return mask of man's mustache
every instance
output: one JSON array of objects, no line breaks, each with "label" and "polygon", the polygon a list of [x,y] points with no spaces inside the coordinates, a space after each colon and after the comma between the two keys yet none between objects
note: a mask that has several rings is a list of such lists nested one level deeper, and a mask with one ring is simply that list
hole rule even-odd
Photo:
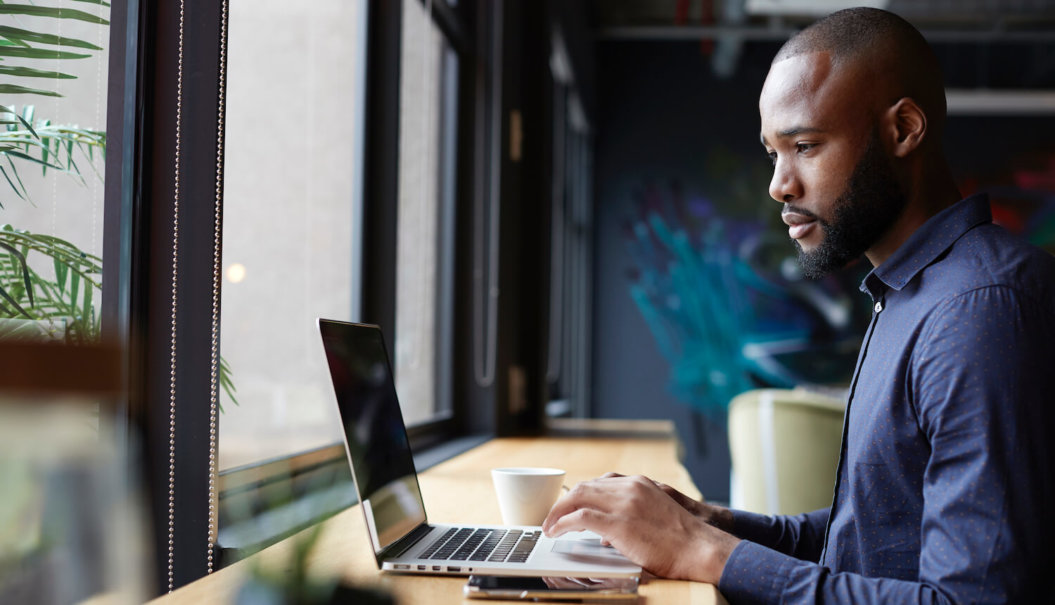
[{"label": "man's mustache", "polygon": [[786,203],[785,203],[781,213],[782,215],[789,214],[798,214],[815,220],[819,218],[817,215],[803,208]]}]

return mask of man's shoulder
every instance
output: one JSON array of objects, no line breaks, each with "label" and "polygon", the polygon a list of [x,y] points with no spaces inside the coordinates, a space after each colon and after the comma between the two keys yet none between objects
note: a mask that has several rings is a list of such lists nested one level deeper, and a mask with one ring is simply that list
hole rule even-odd
[{"label": "man's shoulder", "polygon": [[947,299],[981,288],[1000,287],[1011,289],[1021,296],[1041,302],[1051,303],[1055,310],[1055,257],[995,224],[989,223],[975,227],[967,232],[941,257],[925,270],[925,280],[929,281],[932,287],[940,288]]}]

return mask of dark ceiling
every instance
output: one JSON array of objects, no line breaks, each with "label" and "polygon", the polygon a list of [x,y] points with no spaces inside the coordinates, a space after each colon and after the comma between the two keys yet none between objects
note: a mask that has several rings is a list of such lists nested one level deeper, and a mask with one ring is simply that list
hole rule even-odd
[{"label": "dark ceiling", "polygon": [[888,9],[906,18],[920,29],[937,50],[949,87],[969,89],[1006,89],[1055,90],[1055,0],[860,0],[843,2],[839,0],[592,0],[591,9],[597,39],[603,41],[685,41],[716,40],[713,63],[716,74],[727,77],[735,75],[742,44],[758,41],[779,42],[827,12],[854,5],[867,4]]}]

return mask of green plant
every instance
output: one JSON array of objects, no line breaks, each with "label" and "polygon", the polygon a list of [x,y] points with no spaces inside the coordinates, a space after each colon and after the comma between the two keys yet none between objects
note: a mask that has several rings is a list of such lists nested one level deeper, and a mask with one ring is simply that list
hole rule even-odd
[{"label": "green plant", "polygon": [[[0,229],[0,292],[0,311],[3,317],[34,319],[61,319],[66,321],[68,341],[81,344],[98,341],[99,336],[99,321],[93,302],[93,293],[101,288],[102,258],[84,252],[61,238],[15,229],[9,225],[3,225]],[[54,278],[43,278],[31,265],[30,258],[35,253],[51,259]]]},{"label": "green plant", "polygon": [[[36,32],[2,24],[0,28],[0,62],[8,58],[38,60],[71,60],[92,57],[91,53],[77,52],[65,49],[73,48],[91,51],[103,50],[99,46],[86,41],[44,32]],[[8,15],[12,18],[23,17],[42,17],[74,20],[101,25],[108,25],[109,21],[101,16],[75,9],[28,4],[6,3],[0,0],[0,15]],[[0,65],[0,75],[8,77],[51,80],[60,79],[73,79],[76,77],[66,73],[23,66]],[[57,91],[26,86],[17,82],[0,82],[0,95],[29,94],[56,97],[62,97]],[[110,7],[109,3],[102,0],[76,0],[84,3]]]},{"label": "green plant", "polygon": [[[0,230],[0,317],[60,321],[66,324],[66,339],[72,342],[91,342],[99,339],[99,318],[93,303],[94,294],[101,288],[102,259],[81,250],[70,241],[4,225]],[[44,31],[33,31],[20,26],[24,23],[41,23],[40,19],[71,20],[102,26],[110,24],[104,16],[63,6],[47,6],[40,3],[11,3],[0,0],[0,14],[6,17],[0,28],[0,95],[63,96],[46,83],[77,77],[58,69],[49,69],[54,63],[91,57],[103,47],[85,40]],[[19,172],[19,164],[39,166],[44,176],[49,169],[71,175],[85,182],[76,158],[81,153],[93,171],[95,156],[105,154],[106,137],[104,132],[53,123],[48,119],[34,121],[34,106],[25,104],[19,114],[14,107],[0,106],[0,173],[18,199],[33,202]],[[88,4],[110,7],[104,0],[76,0]],[[47,68],[40,68],[32,63],[47,60]],[[21,61],[30,65],[11,65],[10,60]],[[47,267],[49,274],[42,274],[42,267]],[[34,262],[39,255],[43,261]]]},{"label": "green plant", "polygon": [[[46,119],[33,123],[35,108],[31,105],[24,106],[20,115],[15,108],[0,105],[0,126],[5,126],[0,132],[0,155],[4,156],[6,164],[0,164],[0,171],[12,190],[21,199],[31,202],[29,194],[19,174],[15,160],[39,165],[44,175],[49,168],[74,176],[84,183],[84,179],[77,161],[77,151],[85,159],[98,178],[103,178],[96,170],[94,162],[97,151],[100,157],[105,157],[106,136],[105,132],[64,125],[54,125]],[[0,199],[0,209],[4,204]]]},{"label": "green plant", "polygon": [[[46,321],[65,324],[65,340],[78,343],[97,341],[100,335],[100,321],[93,302],[95,293],[101,290],[102,259],[81,250],[71,242],[53,236],[38,234],[5,225],[0,228],[0,318]],[[106,132],[34,118],[34,106],[26,104],[18,112],[16,107],[0,105],[0,173],[18,199],[33,203],[18,167],[40,167],[43,176],[50,170],[70,175],[86,185],[79,161],[83,159],[100,180],[104,177],[96,170],[95,158],[105,158]],[[110,25],[106,17],[63,6],[45,6],[38,3],[9,3],[0,0],[0,16],[6,17],[0,28],[0,98],[18,94],[59,98],[63,95],[47,86],[47,82],[77,78],[59,69],[41,69],[35,66],[7,64],[7,60],[47,61],[49,67],[58,61],[86,59],[103,48],[85,40],[16,27],[14,21],[21,17],[72,20],[103,26]],[[219,385],[229,399],[237,405],[230,365],[221,357],[219,369]],[[18,338],[25,331],[8,324],[0,330],[0,338]],[[52,273],[42,274],[34,260],[38,255]],[[107,8],[111,5],[103,0],[74,0]],[[0,209],[4,208],[4,196],[0,196]]]}]

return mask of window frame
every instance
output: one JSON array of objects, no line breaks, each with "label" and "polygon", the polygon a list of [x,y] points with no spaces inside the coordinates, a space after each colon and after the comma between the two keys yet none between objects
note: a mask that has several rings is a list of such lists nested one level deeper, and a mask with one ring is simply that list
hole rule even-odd
[{"label": "window frame", "polygon": [[[106,164],[104,256],[116,265],[104,275],[102,314],[104,335],[122,346],[122,381],[127,386],[128,446],[143,449],[130,472],[145,478],[153,537],[155,594],[177,588],[207,574],[210,559],[220,568],[218,543],[211,552],[207,538],[213,514],[208,436],[216,419],[209,404],[218,394],[212,380],[212,331],[216,228],[213,204],[186,204],[187,199],[217,200],[222,219],[223,132],[225,55],[219,42],[226,27],[227,0],[136,0],[112,5],[107,118],[111,160]],[[398,187],[401,2],[367,1],[366,117],[364,121],[361,319],[379,324],[394,343],[396,198]],[[434,0],[432,17],[459,58],[453,276],[456,294],[471,290],[471,244],[463,234],[471,233],[477,166],[487,158],[490,129],[500,128],[498,142],[507,134],[498,115],[478,120],[475,107],[488,105],[495,58],[479,57],[476,48],[488,48],[495,24],[490,3],[465,0],[454,6]],[[453,337],[450,388],[451,416],[411,427],[408,432],[420,469],[474,446],[494,435],[499,383],[485,389],[474,384],[469,337]],[[226,472],[216,479],[220,489],[264,490],[292,468],[305,472],[346,465],[341,443]],[[178,255],[172,253],[178,69],[182,65],[179,186],[181,205]],[[170,356],[176,350],[176,438],[170,451]],[[468,334],[472,311],[455,304],[452,335]],[[177,329],[172,331],[173,262],[179,266]],[[169,459],[177,459],[170,509]],[[176,526],[169,556],[169,514]],[[189,74],[217,74],[217,78],[193,77]]]},{"label": "window frame", "polygon": [[[399,167],[399,144],[402,2],[367,2],[367,32],[362,201],[362,224],[360,321],[379,325],[389,343],[394,343],[395,325],[397,214]],[[473,124],[474,72],[465,66],[472,63],[473,44],[468,35],[472,25],[466,16],[473,9],[471,1],[464,0],[456,7],[434,0],[432,17],[459,59],[456,147],[457,157],[454,168],[454,291],[460,289],[467,251],[457,234],[465,230],[464,217],[472,194]],[[319,456],[327,458],[323,465],[331,471],[344,467],[341,480],[351,488],[343,442],[219,472],[218,481],[220,532],[230,512],[226,499],[236,491],[257,490],[256,501],[262,502],[264,490],[272,489],[294,494],[301,493],[298,481],[303,472],[319,470]],[[450,412],[408,428],[408,435],[419,471],[491,438],[488,433],[471,433],[465,419],[470,408],[458,394],[464,387],[457,363],[450,365],[452,375],[437,382],[449,389]],[[230,548],[220,543],[217,557],[223,566],[307,526],[299,523],[262,536],[250,547]],[[353,493],[352,499],[317,508],[310,523],[326,519],[355,501]],[[456,360],[464,344],[457,337],[449,345]],[[459,318],[454,310],[452,335],[458,332]]]},{"label": "window frame", "polygon": [[[222,74],[221,29],[225,24],[225,0],[164,0],[112,4],[107,125],[113,161],[107,162],[104,207],[104,258],[116,260],[116,270],[103,271],[103,335],[122,347],[128,426],[126,446],[143,450],[129,473],[144,478],[154,541],[153,577],[157,594],[186,584],[208,573],[210,504],[209,447],[203,447],[210,430],[212,390],[211,337],[215,223],[214,204],[187,204],[190,199],[215,200],[220,193],[215,184],[223,162],[216,149],[222,142],[222,78],[189,78],[193,72]],[[175,193],[177,77],[180,64],[184,75],[178,103],[181,112],[179,181],[181,205],[178,256],[173,254],[173,203]],[[175,393],[177,414],[170,418],[170,353],[176,351]],[[176,330],[172,330],[173,262],[179,264]],[[170,492],[170,457],[178,462],[172,471]]]},{"label": "window frame", "polygon": [[[387,342],[395,347],[397,326],[395,321],[399,176],[400,104],[402,53],[402,2],[415,2],[428,7],[426,0],[403,0],[399,2],[382,2],[372,5],[367,56],[367,124],[364,174],[363,309],[362,321],[380,326]],[[472,169],[474,159],[474,96],[478,74],[471,67],[476,61],[474,43],[469,33],[476,29],[473,17],[477,2],[465,0],[452,7],[442,0],[433,0],[431,17],[458,58],[456,156],[454,171],[454,204],[453,291],[464,292],[465,259],[470,255],[460,234],[466,233],[465,217],[471,213]],[[470,410],[461,394],[463,387],[462,369],[455,362],[448,377],[437,376],[437,384],[449,391],[437,398],[450,400],[450,411],[407,428],[412,450],[421,451],[469,433],[465,418]],[[444,343],[455,360],[462,358],[465,344],[455,337],[452,343]],[[455,309],[451,314],[453,328],[451,334],[464,333],[462,319]]]}]

